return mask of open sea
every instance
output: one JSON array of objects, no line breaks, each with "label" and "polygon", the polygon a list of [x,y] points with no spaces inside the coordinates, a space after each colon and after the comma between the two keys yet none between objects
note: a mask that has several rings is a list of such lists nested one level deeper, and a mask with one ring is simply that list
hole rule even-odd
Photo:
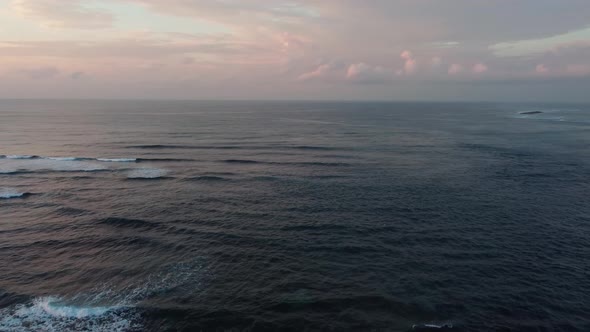
[{"label": "open sea", "polygon": [[0,332],[143,331],[590,331],[590,105],[459,103],[204,102],[177,101],[0,101]]}]

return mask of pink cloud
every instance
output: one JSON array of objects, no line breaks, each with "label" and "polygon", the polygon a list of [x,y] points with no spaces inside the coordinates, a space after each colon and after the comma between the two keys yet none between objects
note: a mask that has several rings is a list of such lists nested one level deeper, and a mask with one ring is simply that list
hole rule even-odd
[{"label": "pink cloud", "polygon": [[305,46],[309,44],[309,40],[304,37],[295,35],[287,32],[282,33],[278,34],[277,39],[284,51],[291,50],[302,50]]},{"label": "pink cloud", "polygon": [[583,76],[590,75],[590,65],[584,64],[569,64],[571,65],[567,65],[566,70],[567,73],[571,75],[578,76]]},{"label": "pink cloud", "polygon": [[433,67],[437,67],[441,65],[442,63],[442,59],[443,58],[436,56],[431,59],[431,64]]},{"label": "pink cloud", "polygon": [[549,72],[551,70],[548,67],[543,64],[538,64],[535,69],[535,72],[541,74],[545,74]]},{"label": "pink cloud", "polygon": [[298,80],[302,81],[306,81],[313,80],[321,78],[328,76],[333,69],[333,66],[329,64],[320,64],[315,70],[303,74],[298,77]]},{"label": "pink cloud", "polygon": [[385,68],[378,66],[372,66],[365,63],[357,63],[349,66],[347,70],[346,77],[349,80],[361,83],[382,83],[392,79],[392,72]]},{"label": "pink cloud", "polygon": [[461,73],[463,70],[463,66],[459,64],[451,64],[448,70],[448,74],[453,75],[455,75]]},{"label": "pink cloud", "polygon": [[477,74],[479,74],[487,72],[489,68],[488,67],[488,66],[482,63],[478,63],[473,66],[472,71]]},{"label": "pink cloud", "polygon": [[400,55],[401,58],[405,60],[404,67],[404,72],[407,74],[412,74],[416,69],[417,63],[411,52],[407,50],[404,50]]}]

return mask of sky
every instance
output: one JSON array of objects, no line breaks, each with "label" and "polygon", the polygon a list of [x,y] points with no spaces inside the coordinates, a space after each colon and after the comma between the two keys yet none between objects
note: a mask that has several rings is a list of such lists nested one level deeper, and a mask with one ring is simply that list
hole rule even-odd
[{"label": "sky", "polygon": [[102,98],[310,100],[527,101],[590,102],[590,0],[202,0],[0,0],[0,98]]}]

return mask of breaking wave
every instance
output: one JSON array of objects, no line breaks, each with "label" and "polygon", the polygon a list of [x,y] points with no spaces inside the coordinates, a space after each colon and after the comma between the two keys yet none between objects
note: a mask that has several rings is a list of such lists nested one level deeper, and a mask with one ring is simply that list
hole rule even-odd
[{"label": "breaking wave", "polygon": [[47,296],[37,297],[31,300],[0,309],[0,331],[5,332],[37,331],[50,332],[76,332],[80,331],[101,332],[128,332],[143,331],[142,316],[138,304],[150,298],[168,290],[183,287],[194,289],[199,286],[202,272],[201,265],[193,263],[179,263],[164,267],[162,272],[152,274],[122,288],[110,283],[104,283],[86,293],[82,293],[72,297],[56,296]]},{"label": "breaking wave", "polygon": [[586,123],[588,122],[578,117],[578,113],[581,111],[579,109],[571,108],[531,108],[517,112],[513,117],[520,119],[544,120],[547,121],[572,122],[579,122]]},{"label": "breaking wave", "polygon": [[46,157],[45,159],[53,160],[58,161],[72,161],[87,160],[87,158],[71,157]]},{"label": "breaking wave", "polygon": [[138,316],[122,307],[118,306],[80,306],[68,304],[60,297],[40,297],[34,299],[31,303],[18,305],[0,310],[0,330],[8,332],[27,331],[67,332],[80,331],[107,332],[137,331],[139,327],[135,322]]},{"label": "breaking wave", "polygon": [[15,189],[9,188],[0,188],[0,199],[4,199],[21,198],[28,196],[31,193],[24,192],[20,192]]},{"label": "breaking wave", "polygon": [[417,324],[412,326],[412,331],[417,331],[426,332],[433,331],[442,332],[451,331],[455,331],[453,324],[449,323],[439,324],[426,323],[428,324]]},{"label": "breaking wave", "polygon": [[138,160],[135,158],[96,158],[97,161],[106,162],[135,162]]},{"label": "breaking wave", "polygon": [[44,158],[27,158],[29,159],[21,158],[20,159],[14,158],[10,158],[11,160],[5,160],[0,163],[0,173],[30,172],[43,171],[57,171],[61,172],[76,171],[88,172],[108,170],[108,168],[94,162],[74,160],[60,160]]},{"label": "breaking wave", "polygon": [[32,159],[37,158],[37,156],[31,155],[5,155],[4,158],[9,159]]},{"label": "breaking wave", "polygon": [[282,165],[305,166],[321,166],[332,167],[347,166],[351,165],[347,163],[335,162],[291,162],[269,161],[260,161],[245,159],[226,159],[221,162],[232,164],[254,164],[277,165]]},{"label": "breaking wave", "polygon": [[68,161],[92,161],[107,162],[118,163],[141,162],[156,162],[179,161],[191,161],[194,159],[170,158],[138,158],[130,157],[110,158],[96,157],[98,158],[88,157],[76,157],[72,156],[62,157],[57,157],[49,156],[49,157],[29,155],[0,155],[0,159],[11,159],[15,160],[32,159],[39,159],[46,160],[67,162]]}]

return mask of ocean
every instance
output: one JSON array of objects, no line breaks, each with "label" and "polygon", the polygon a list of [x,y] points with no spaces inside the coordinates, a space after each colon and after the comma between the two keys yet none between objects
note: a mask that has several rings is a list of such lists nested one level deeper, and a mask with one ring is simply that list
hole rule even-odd
[{"label": "ocean", "polygon": [[0,100],[0,331],[489,331],[590,331],[590,105],[562,104],[194,101],[114,101]]}]

